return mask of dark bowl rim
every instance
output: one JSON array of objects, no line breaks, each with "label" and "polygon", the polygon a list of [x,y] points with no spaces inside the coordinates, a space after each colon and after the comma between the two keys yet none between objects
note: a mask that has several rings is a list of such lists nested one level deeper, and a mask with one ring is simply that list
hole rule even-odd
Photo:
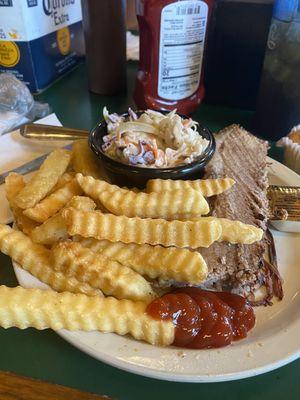
[{"label": "dark bowl rim", "polygon": [[[192,170],[198,167],[203,167],[203,164],[208,162],[212,157],[214,153],[216,148],[216,144],[214,136],[210,129],[198,123],[199,130],[199,134],[201,135],[201,131],[207,131],[209,143],[201,157],[191,163],[168,168],[158,168],[138,167],[123,163],[112,158],[106,155],[101,148],[100,148],[94,143],[96,134],[101,125],[106,124],[106,120],[102,119],[90,130],[88,138],[89,145],[94,154],[100,158],[104,161],[119,168],[121,167],[126,170],[137,173],[141,173],[141,172],[149,174],[163,172],[161,173],[175,172],[182,171],[186,169]],[[144,110],[133,111],[138,115],[146,111]],[[190,118],[185,115],[177,113],[180,117],[185,118]],[[171,111],[158,111],[165,115]],[[128,112],[123,113],[119,116],[129,116]]]}]

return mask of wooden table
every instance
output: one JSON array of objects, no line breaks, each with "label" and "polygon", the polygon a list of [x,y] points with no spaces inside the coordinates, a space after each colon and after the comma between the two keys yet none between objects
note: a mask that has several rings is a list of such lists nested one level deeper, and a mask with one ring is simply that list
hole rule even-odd
[{"label": "wooden table", "polygon": [[[108,395],[119,400],[140,400],[167,399],[178,400],[184,398],[189,400],[198,399],[246,400],[251,399],[273,400],[287,398],[300,399],[300,361],[296,361],[278,370],[256,377],[233,382],[210,384],[187,384],[159,381],[127,373],[102,363],[86,355],[70,345],[52,331],[37,331],[33,329],[22,331],[15,329],[4,330],[0,328],[0,370],[5,370],[103,395]],[[100,96],[88,93],[85,67],[82,65],[67,76],[53,85],[38,98],[47,101],[65,126],[87,129],[91,128],[101,116],[103,106],[107,105],[109,110],[119,112],[124,111],[128,105],[134,105],[131,96],[136,68],[135,63],[128,63],[128,93],[112,97]],[[200,106],[194,117],[213,130],[217,130],[231,123],[239,123],[249,129],[253,112],[213,106],[204,104]],[[9,257],[0,254],[0,283],[15,287],[17,283]],[[279,158],[279,154],[273,147],[272,152],[273,157]]]}]

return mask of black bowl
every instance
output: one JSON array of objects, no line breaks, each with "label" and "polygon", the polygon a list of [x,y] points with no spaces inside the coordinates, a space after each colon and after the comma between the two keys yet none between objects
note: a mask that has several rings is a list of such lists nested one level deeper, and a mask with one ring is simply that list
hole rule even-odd
[{"label": "black bowl", "polygon": [[[122,186],[144,188],[148,180],[157,178],[164,179],[179,179],[183,180],[190,179],[198,179],[202,177],[204,172],[204,168],[213,156],[216,146],[214,137],[210,130],[200,125],[198,126],[199,134],[208,140],[209,143],[202,156],[194,162],[170,168],[149,168],[127,165],[113,159],[106,155],[102,150],[103,136],[107,135],[107,124],[103,119],[92,129],[89,135],[89,145],[91,149],[97,157],[99,162],[106,172],[112,183]],[[144,112],[138,110],[137,115],[139,116]],[[124,113],[123,116],[128,118],[128,113]],[[169,112],[161,112],[166,114]]]}]

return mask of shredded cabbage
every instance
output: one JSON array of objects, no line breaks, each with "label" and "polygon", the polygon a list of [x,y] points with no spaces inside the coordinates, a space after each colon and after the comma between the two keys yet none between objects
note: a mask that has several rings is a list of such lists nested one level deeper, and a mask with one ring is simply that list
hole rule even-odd
[{"label": "shredded cabbage", "polygon": [[107,155],[124,163],[132,165],[137,165],[145,167],[159,168],[172,167],[193,162],[204,152],[207,147],[209,142],[198,133],[198,123],[190,118],[188,119],[183,119],[173,110],[166,115],[154,110],[147,110],[139,117],[130,108],[128,111],[129,118],[125,118],[115,113],[110,114],[105,106],[103,112],[104,119],[107,124],[107,129],[108,133],[103,139],[104,143],[102,149]]}]

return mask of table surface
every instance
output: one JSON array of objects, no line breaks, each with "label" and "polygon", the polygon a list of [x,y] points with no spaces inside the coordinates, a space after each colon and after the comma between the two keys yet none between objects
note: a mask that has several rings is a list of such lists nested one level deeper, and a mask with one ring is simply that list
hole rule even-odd
[{"label": "table surface", "polygon": [[[39,331],[30,328],[24,331],[13,329],[5,330],[0,328],[0,369],[100,394],[105,394],[116,399],[125,400],[162,398],[175,400],[184,397],[190,400],[201,398],[230,400],[241,399],[281,399],[288,393],[292,393],[293,398],[300,398],[300,360],[294,362],[277,370],[260,376],[232,382],[208,384],[193,384],[166,382],[143,377],[128,373],[109,366],[86,355],[70,345],[51,330]],[[66,126],[88,129],[92,127],[101,116],[103,106],[107,105],[109,110],[119,112],[124,111],[128,105],[135,106],[131,97],[136,69],[135,63],[128,63],[128,93],[111,97],[92,94],[88,92],[85,66],[81,65],[64,78],[57,82],[37,98],[49,103],[61,122]],[[238,123],[249,129],[251,125],[252,112],[203,104],[199,108],[194,116],[204,125],[215,131],[232,123]],[[0,254],[0,283],[14,287],[17,283],[9,257]],[[279,160],[280,155],[273,147],[271,155]]]}]

